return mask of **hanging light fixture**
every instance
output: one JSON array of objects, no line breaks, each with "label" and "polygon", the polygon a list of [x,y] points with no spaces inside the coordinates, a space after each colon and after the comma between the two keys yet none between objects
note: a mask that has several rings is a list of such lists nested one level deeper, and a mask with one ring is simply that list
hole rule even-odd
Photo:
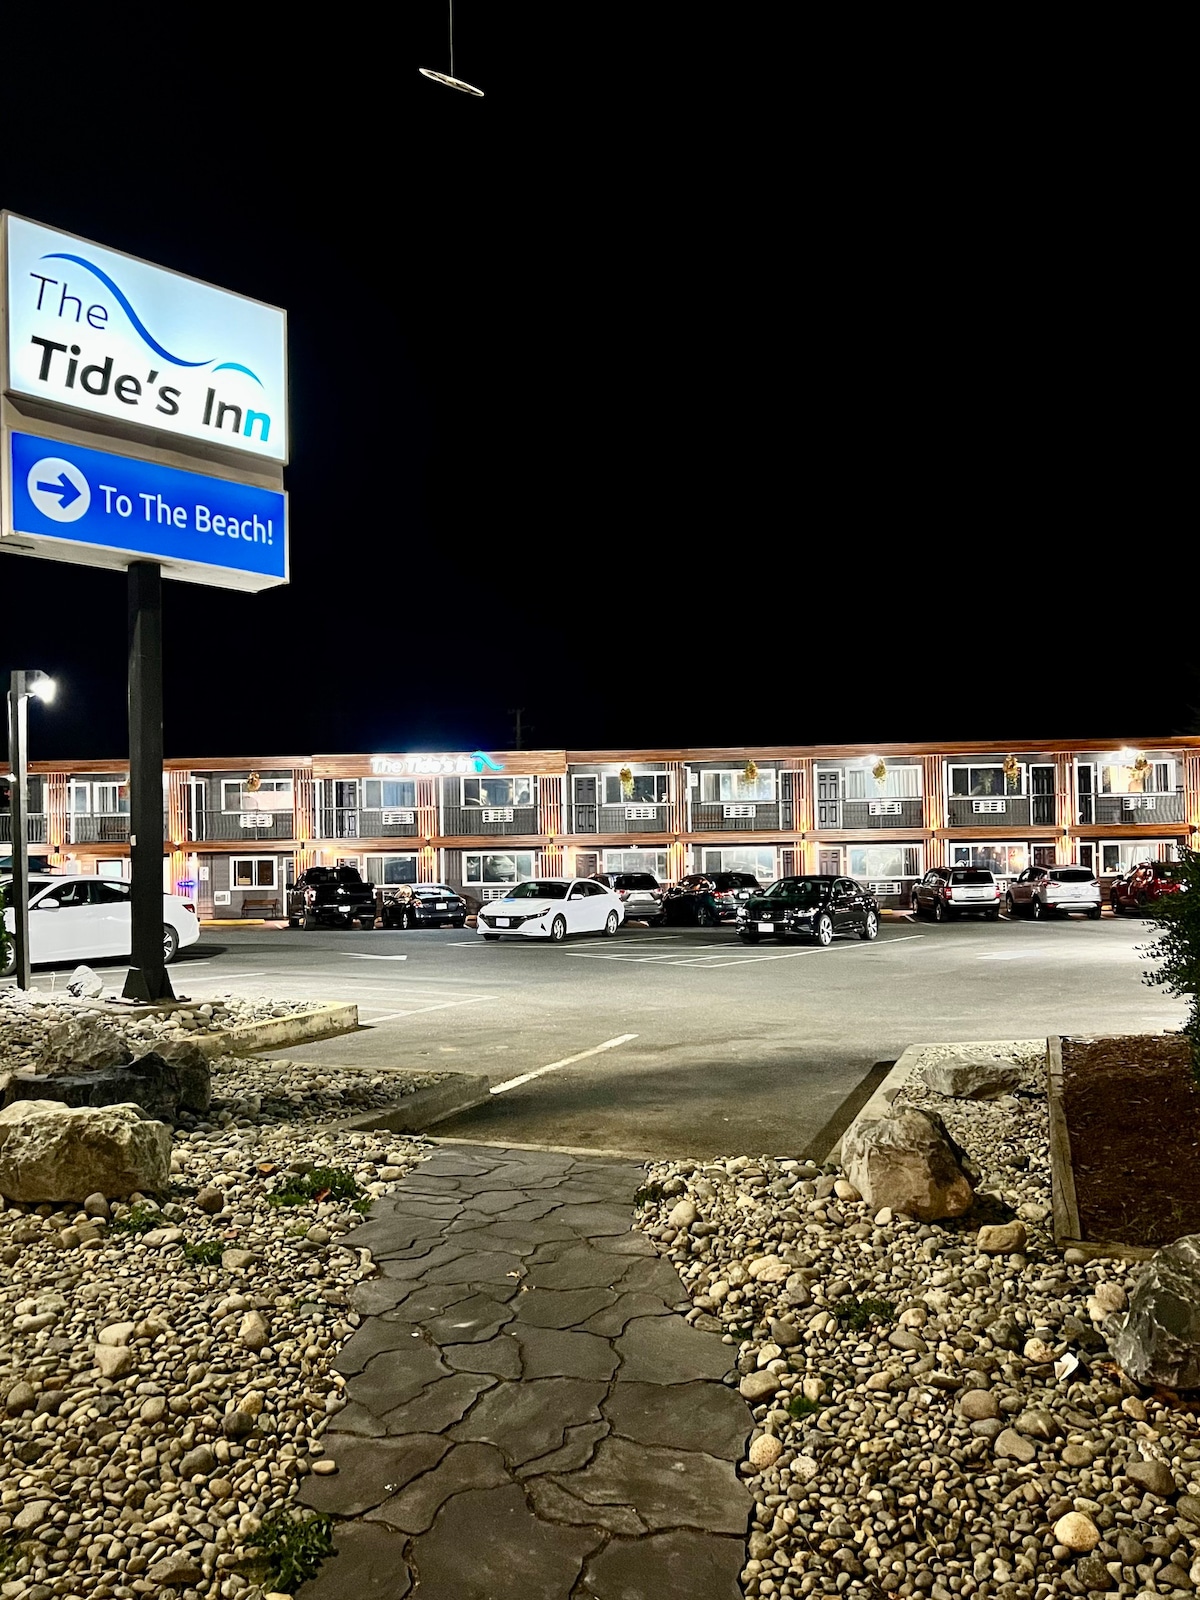
[{"label": "hanging light fixture", "polygon": [[449,16],[449,57],[450,71],[448,75],[424,67],[418,68],[421,74],[432,80],[459,91],[478,97],[483,97],[484,91],[454,76],[453,0],[448,0]]}]

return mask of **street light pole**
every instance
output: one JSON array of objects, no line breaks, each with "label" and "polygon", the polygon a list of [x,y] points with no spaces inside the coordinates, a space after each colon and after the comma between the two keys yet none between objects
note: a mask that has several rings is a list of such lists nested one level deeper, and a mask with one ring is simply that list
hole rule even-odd
[{"label": "street light pole", "polygon": [[28,928],[27,769],[27,673],[15,669],[11,673],[8,699],[9,731],[8,743],[12,778],[11,790],[12,866],[11,899],[14,919],[15,973],[17,988],[27,991],[31,986]]},{"label": "street light pole", "polygon": [[9,759],[12,770],[11,805],[12,849],[12,878],[11,895],[14,923],[15,971],[17,986],[24,991],[31,987],[29,931],[27,780],[28,776],[27,741],[27,706],[30,695],[49,701],[55,695],[55,682],[42,671],[25,669],[11,671],[8,699],[8,737]]}]

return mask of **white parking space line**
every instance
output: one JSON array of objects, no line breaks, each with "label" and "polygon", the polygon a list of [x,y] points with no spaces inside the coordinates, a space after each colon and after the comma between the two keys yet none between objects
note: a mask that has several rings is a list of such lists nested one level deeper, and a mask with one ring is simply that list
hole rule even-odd
[{"label": "white parking space line", "polygon": [[569,950],[564,953],[576,958],[662,964],[704,970],[720,967],[743,966],[824,953],[829,950],[856,951],[861,954],[882,950],[885,946],[925,938],[926,934],[915,934],[875,943],[841,944],[825,948],[809,946],[798,949],[761,952],[725,945],[705,954],[690,954],[683,951],[641,956],[620,951],[612,952]]},{"label": "white parking space line", "polygon": [[404,954],[396,955],[385,955],[348,952],[337,952],[344,959],[353,959],[375,961],[395,961],[400,962],[407,961],[408,956]]},{"label": "white parking space line", "polygon": [[[429,1012],[466,1006],[491,1001],[496,997],[483,995],[444,1000],[436,1000],[431,1003],[386,1011],[381,1015],[368,1015],[365,1026],[374,1026],[398,1018]],[[359,1006],[360,1016],[365,1012],[373,1012],[384,1008]]]},{"label": "white parking space line", "polygon": [[491,1087],[490,1092],[493,1095],[501,1094],[551,1072],[615,1048],[636,1038],[638,1034],[624,1034],[608,1040],[596,1046],[530,1071]]}]

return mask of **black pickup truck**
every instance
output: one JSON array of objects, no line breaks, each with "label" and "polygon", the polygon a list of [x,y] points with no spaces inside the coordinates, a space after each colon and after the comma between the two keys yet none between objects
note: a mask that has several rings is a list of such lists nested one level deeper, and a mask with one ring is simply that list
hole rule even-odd
[{"label": "black pickup truck", "polygon": [[289,926],[308,929],[322,924],[349,927],[357,920],[363,929],[374,929],[376,910],[374,885],[362,879],[357,869],[349,867],[311,867],[287,890],[287,913]]}]

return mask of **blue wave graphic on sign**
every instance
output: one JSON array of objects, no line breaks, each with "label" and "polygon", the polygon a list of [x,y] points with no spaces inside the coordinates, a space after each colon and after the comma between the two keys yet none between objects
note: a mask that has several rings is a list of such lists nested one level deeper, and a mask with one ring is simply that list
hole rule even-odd
[{"label": "blue wave graphic on sign", "polygon": [[[161,358],[177,366],[192,368],[208,366],[213,358],[208,358],[198,361],[188,361],[171,353],[153,337],[120,287],[107,273],[81,256],[69,253],[49,253],[41,259],[48,260],[64,260],[81,267],[93,274],[113,295],[144,342]],[[235,370],[250,376],[262,387],[261,379],[248,368],[238,363],[226,362],[219,365],[214,370]]]}]

